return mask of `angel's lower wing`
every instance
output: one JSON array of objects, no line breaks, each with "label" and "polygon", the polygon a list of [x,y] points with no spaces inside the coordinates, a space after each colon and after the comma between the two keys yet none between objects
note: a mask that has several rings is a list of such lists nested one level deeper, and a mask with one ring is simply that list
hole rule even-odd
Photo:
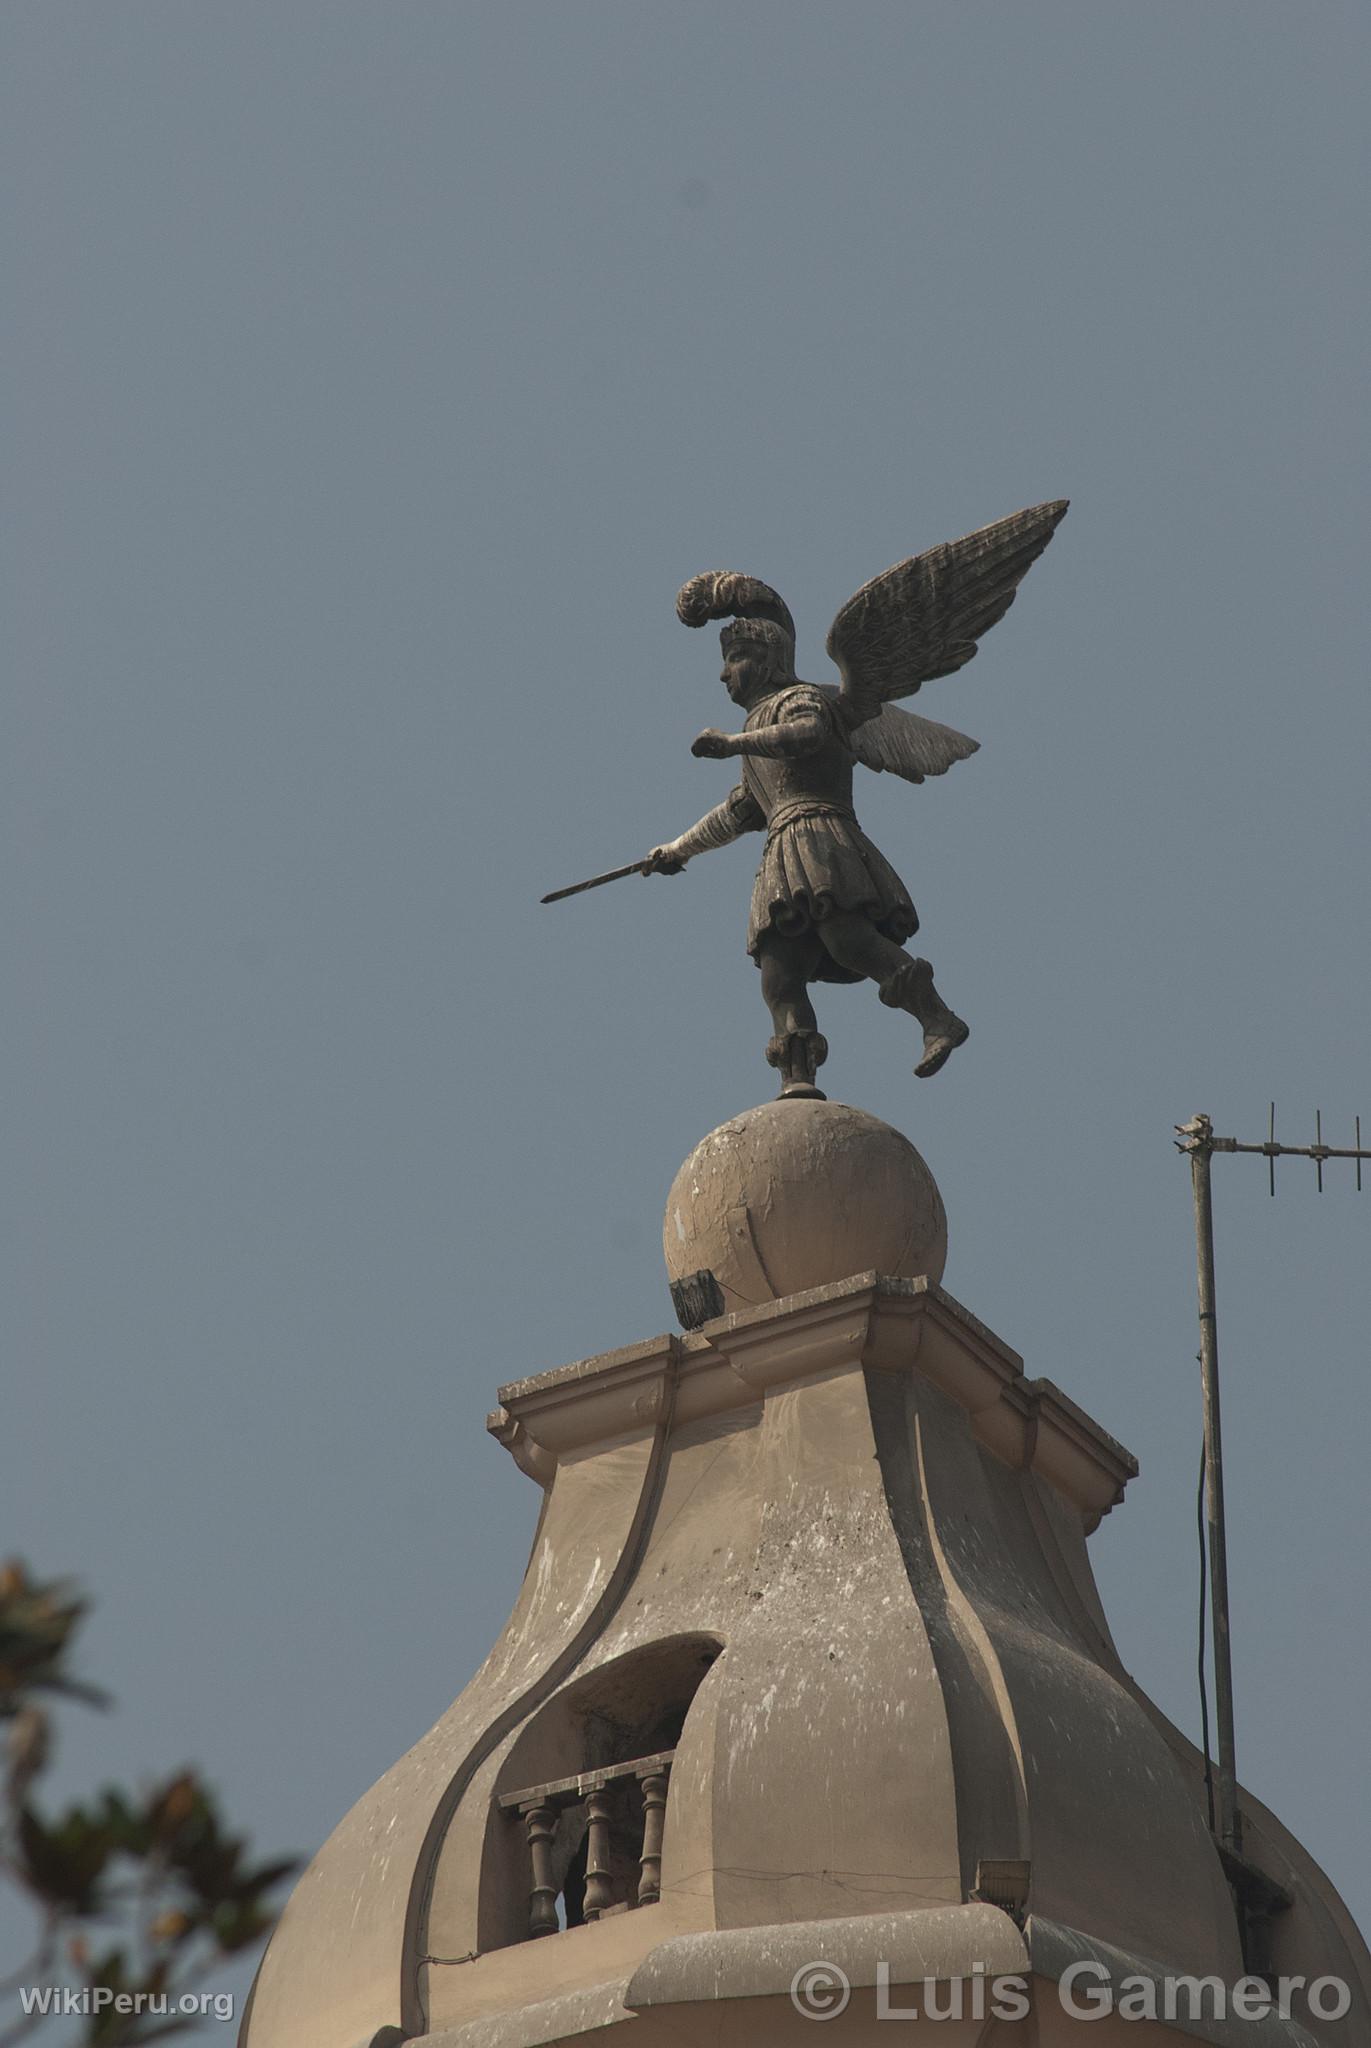
[{"label": "angel's lower wing", "polygon": [[1048,543],[1068,508],[1065,500],[1029,508],[894,566],[864,586],[841,608],[828,634],[827,649],[843,676],[842,699],[850,724],[875,718],[883,702],[915,693],[924,681],[955,672],[975,655],[979,638],[1001,619],[1013,601],[1020,581]]},{"label": "angel's lower wing", "polygon": [[956,762],[967,758],[979,749],[979,742],[952,728],[887,704],[873,717],[848,730],[848,742],[858,760],[876,771],[892,771],[915,784],[927,777],[944,774]]}]

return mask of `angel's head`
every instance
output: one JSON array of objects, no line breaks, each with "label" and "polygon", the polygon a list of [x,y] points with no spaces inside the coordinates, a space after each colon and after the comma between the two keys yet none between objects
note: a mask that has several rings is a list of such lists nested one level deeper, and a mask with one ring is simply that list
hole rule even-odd
[{"label": "angel's head", "polygon": [[734,701],[749,708],[794,680],[795,628],[788,608],[774,588],[750,576],[730,571],[708,571],[691,579],[677,594],[677,613],[683,624],[698,628],[711,619],[730,618],[720,636],[724,663],[721,677]]},{"label": "angel's head", "polygon": [[794,680],[794,640],[780,625],[766,619],[736,618],[720,633],[723,662],[721,677],[733,702],[750,707]]}]

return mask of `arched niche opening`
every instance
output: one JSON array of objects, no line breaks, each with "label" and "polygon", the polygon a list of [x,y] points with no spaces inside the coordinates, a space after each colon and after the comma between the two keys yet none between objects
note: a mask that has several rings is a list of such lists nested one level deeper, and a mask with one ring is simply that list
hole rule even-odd
[{"label": "arched niche opening", "polygon": [[715,1637],[695,1633],[664,1639],[612,1660],[568,1684],[531,1717],[509,1751],[496,1782],[483,1862],[480,1915],[481,1951],[563,1931],[654,1903],[659,1894],[661,1856],[672,1762],[696,1691],[724,1645]]}]

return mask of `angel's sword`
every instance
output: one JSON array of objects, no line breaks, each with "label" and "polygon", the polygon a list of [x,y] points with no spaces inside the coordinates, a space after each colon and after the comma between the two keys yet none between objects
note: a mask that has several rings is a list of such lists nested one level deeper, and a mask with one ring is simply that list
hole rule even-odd
[{"label": "angel's sword", "polygon": [[584,892],[633,874],[645,875],[650,872],[650,863],[645,860],[639,860],[545,895],[539,900],[546,905]]}]

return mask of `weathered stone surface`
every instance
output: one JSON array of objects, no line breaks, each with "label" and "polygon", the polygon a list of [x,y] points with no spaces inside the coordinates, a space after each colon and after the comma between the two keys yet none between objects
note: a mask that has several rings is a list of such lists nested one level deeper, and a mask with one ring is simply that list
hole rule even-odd
[{"label": "weathered stone surface", "polygon": [[[523,1593],[501,1642],[451,1712],[354,1811],[303,1879],[267,1955],[245,2038],[250,2048],[347,2048],[389,2024],[448,2048],[563,2042],[631,2023],[634,2041],[790,2041],[801,2023],[773,1981],[801,1923],[832,1923],[838,1959],[855,1960],[853,1916],[950,1915],[919,1922],[930,1932],[1013,1922],[970,1900],[982,1861],[1011,1858],[1029,1865],[1029,1925],[1052,1922],[1085,1955],[1111,1951],[1233,1981],[1243,1970],[1232,1906],[1205,1820],[1200,1759],[1120,1667],[1094,1587],[1084,1538],[1133,1469],[1123,1448],[942,1292],[869,1274],[721,1319],[690,1339],[660,1339],[503,1387],[498,1435],[549,1490]],[[649,1720],[654,1687],[687,1701],[669,1788],[660,1903],[529,1943],[523,1834],[499,1799],[597,1762],[588,1731]],[[1331,1885],[1246,1791],[1249,1842],[1297,1903],[1276,1930],[1278,1970],[1341,1975],[1371,1994],[1371,1964]],[[824,2037],[883,2045],[868,1992],[854,1992],[852,2014]],[[1051,1945],[1035,1956],[1035,1996],[1049,1998]],[[718,1999],[699,2005],[697,1978],[718,1966]],[[940,1949],[937,1969],[972,1969],[974,1943],[958,1961]]]},{"label": "weathered stone surface", "polygon": [[868,1271],[904,1278],[925,1277],[936,1287],[947,1259],[947,1222],[937,1185],[919,1153],[904,1135],[870,1114],[839,1102],[793,1097],[766,1103],[724,1123],[701,1142],[681,1167],[668,1198],[662,1238],[669,1279],[674,1283],[702,1268],[714,1272],[729,1311],[749,1308]]}]

